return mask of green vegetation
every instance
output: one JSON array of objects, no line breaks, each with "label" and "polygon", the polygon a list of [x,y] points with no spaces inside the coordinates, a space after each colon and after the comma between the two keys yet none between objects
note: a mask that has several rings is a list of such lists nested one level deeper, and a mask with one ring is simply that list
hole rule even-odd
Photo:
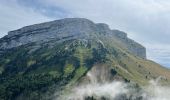
[{"label": "green vegetation", "polygon": [[68,75],[72,73],[74,70],[74,66],[70,64],[66,64],[66,66],[64,68],[64,75]]},{"label": "green vegetation", "polygon": [[[51,48],[48,47],[48,45],[44,46],[34,51],[30,52],[33,48],[35,44],[26,45],[6,51],[0,58],[1,65],[0,70],[1,74],[0,75],[0,99],[5,99],[5,100],[18,98],[22,93],[26,96],[30,97],[33,95],[36,97],[36,98],[40,98],[42,94],[48,92],[51,86],[55,85],[61,87],[66,85],[67,84],[73,84],[78,80],[85,75],[87,71],[91,68],[94,63],[99,61],[99,59],[95,56],[100,56],[100,52],[101,53],[101,57],[104,62],[104,56],[106,55],[102,55],[102,50],[96,46],[92,46],[96,48],[92,48],[88,46],[83,45],[83,41],[82,43],[78,41],[80,40],[75,40],[73,41],[67,41],[63,42],[65,43],[57,44]],[[93,43],[97,46],[99,44]],[[39,94],[35,96],[34,93]],[[69,49],[64,49],[67,47]],[[75,45],[72,44],[77,44]]]},{"label": "green vegetation", "polygon": [[33,60],[31,60],[27,62],[27,67],[28,67],[35,64],[37,62]]},{"label": "green vegetation", "polygon": [[165,70],[158,65],[154,63],[134,56],[126,52],[120,48],[115,46],[110,46],[112,42],[104,47],[101,43],[94,41],[89,41],[86,43],[80,40],[69,40],[62,43],[57,43],[51,47],[48,47],[48,45],[43,45],[39,49],[33,50],[35,44],[31,44],[22,46],[8,50],[2,55],[0,55],[0,100],[9,100],[13,99],[14,100],[20,97],[39,99],[43,97],[47,92],[51,91],[50,95],[51,94],[56,91],[53,87],[57,87],[57,89],[64,89],[65,86],[71,86],[78,82],[81,78],[85,76],[88,71],[91,70],[92,66],[98,63],[105,64],[112,66],[111,71],[112,75],[118,75],[124,78],[128,82],[132,81],[137,83],[143,85],[147,83],[149,79],[155,78],[160,75],[166,76],[166,80],[162,81],[166,84],[169,82],[170,78],[169,70]]}]

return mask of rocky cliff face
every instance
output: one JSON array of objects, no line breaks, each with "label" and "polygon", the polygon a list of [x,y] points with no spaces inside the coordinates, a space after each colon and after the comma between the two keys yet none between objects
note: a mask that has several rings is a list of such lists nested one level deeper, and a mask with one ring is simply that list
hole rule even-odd
[{"label": "rocky cliff face", "polygon": [[112,32],[114,35],[115,36],[124,44],[124,48],[125,46],[129,51],[137,56],[141,57],[142,58],[146,58],[146,48],[144,47],[140,44],[131,39],[128,38],[126,33],[118,30],[112,30]]},{"label": "rocky cliff face", "polygon": [[129,52],[134,54],[142,58],[146,58],[146,51],[144,47],[143,46],[128,38],[126,33],[116,30],[111,30],[108,25],[101,23],[95,23],[87,19],[79,18],[65,18],[67,19],[57,20],[55,21],[38,24],[27,26],[17,30],[11,31],[4,37],[0,39],[0,51],[3,52],[3,50],[8,49],[9,49],[23,45],[33,43],[39,44],[46,43],[50,41],[61,42],[66,40],[77,39],[84,39],[88,40],[93,39],[102,40],[101,38],[115,39],[115,41],[119,41],[123,48],[127,49]]}]

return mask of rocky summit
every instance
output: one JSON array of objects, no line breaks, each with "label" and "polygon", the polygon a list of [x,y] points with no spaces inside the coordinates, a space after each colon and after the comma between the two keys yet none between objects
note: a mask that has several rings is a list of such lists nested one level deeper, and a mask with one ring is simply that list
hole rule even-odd
[{"label": "rocky summit", "polygon": [[165,85],[166,86],[170,84],[170,70],[165,68],[154,62],[146,59],[146,49],[138,43],[128,38],[126,33],[118,30],[111,30],[107,24],[99,23],[95,23],[87,19],[81,18],[67,18],[59,20],[28,26],[9,32],[7,35],[0,39],[0,100],[150,100],[148,98],[153,97],[152,92],[151,95],[145,93],[142,87],[148,85],[150,81],[159,77],[161,85]]},{"label": "rocky summit", "polygon": [[38,24],[33,25],[24,27],[20,29],[12,31],[9,32],[8,35],[0,39],[0,49],[3,50],[12,48],[31,43],[35,43],[39,44],[51,41],[61,42],[66,40],[77,39],[83,39],[90,40],[94,39],[99,40],[102,38],[115,39],[116,42],[120,42],[120,46],[124,47],[126,49],[130,52],[142,58],[146,58],[146,50],[143,46],[128,38],[126,33],[118,30],[111,30],[107,24],[99,23],[95,23],[87,19],[81,18],[65,18],[67,19],[58,20],[44,23]]}]

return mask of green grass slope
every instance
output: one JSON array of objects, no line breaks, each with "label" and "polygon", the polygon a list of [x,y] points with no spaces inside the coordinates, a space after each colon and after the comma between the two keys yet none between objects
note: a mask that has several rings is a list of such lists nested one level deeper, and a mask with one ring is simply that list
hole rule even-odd
[{"label": "green grass slope", "polygon": [[37,44],[34,43],[7,50],[0,56],[0,100],[28,100],[51,99],[52,94],[57,91],[58,92],[62,91],[66,86],[70,86],[70,87],[80,81],[86,74],[89,71],[98,64],[106,65],[110,67],[110,69],[117,73],[112,76],[116,75],[122,77],[122,80],[129,82],[134,82],[140,85],[146,85],[150,79],[154,79],[160,76],[165,77],[161,79],[163,84],[170,84],[170,70],[162,67],[160,65],[148,60],[137,57],[127,51],[123,48],[116,42],[110,40],[106,40],[101,37],[101,41],[97,40],[85,40],[81,39],[77,40],[78,39],[69,40],[59,43],[54,43],[54,45],[51,45],[43,43],[37,47]]}]

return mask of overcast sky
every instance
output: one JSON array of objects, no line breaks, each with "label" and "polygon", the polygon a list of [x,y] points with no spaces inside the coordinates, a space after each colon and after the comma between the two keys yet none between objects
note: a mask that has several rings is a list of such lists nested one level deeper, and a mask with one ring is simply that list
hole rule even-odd
[{"label": "overcast sky", "polygon": [[95,22],[101,22],[109,24],[111,29],[118,29],[127,32],[129,37],[142,44],[147,48],[147,55],[148,59],[151,59],[161,64],[170,68],[170,1],[168,0],[110,0],[0,0],[0,37],[2,37],[8,33],[6,32],[16,29],[20,28],[27,25],[54,20],[64,18],[72,17],[76,17],[87,18]]}]

